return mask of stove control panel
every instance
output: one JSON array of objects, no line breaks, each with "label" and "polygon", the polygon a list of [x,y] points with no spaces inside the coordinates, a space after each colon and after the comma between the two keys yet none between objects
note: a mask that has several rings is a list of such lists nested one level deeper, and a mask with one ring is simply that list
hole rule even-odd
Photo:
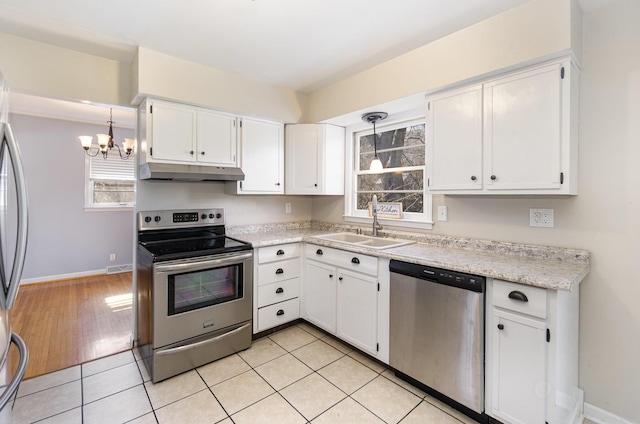
[{"label": "stove control panel", "polygon": [[138,230],[179,228],[194,227],[212,225],[224,225],[224,209],[220,208],[213,208],[211,209],[204,209],[144,211],[138,213]]}]

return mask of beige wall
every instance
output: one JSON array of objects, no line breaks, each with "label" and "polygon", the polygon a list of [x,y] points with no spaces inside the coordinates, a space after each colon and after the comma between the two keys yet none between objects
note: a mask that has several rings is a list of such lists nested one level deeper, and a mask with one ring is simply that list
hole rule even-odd
[{"label": "beige wall", "polygon": [[128,106],[130,102],[131,71],[130,64],[124,64],[120,62],[18,37],[0,32],[0,68],[12,90],[43,97],[70,100],[87,100],[98,103]]},{"label": "beige wall", "polygon": [[[436,222],[432,233],[437,234],[587,249],[592,253],[592,270],[581,285],[580,314],[580,386],[585,390],[585,402],[634,422],[640,422],[639,398],[640,394],[640,308],[636,302],[640,297],[640,269],[637,264],[640,247],[640,57],[640,3],[636,0],[621,0],[584,16],[583,69],[580,78],[580,122],[579,195],[575,197],[529,197],[433,196],[434,210],[439,205],[447,205],[449,222]],[[335,198],[317,198],[312,203],[312,219],[342,222],[344,200]],[[528,226],[529,208],[553,208],[555,212],[555,228],[532,228]]]},{"label": "beige wall", "polygon": [[302,114],[301,102],[305,98],[291,90],[271,86],[240,76],[162,54],[140,47],[134,69],[137,73],[134,78],[137,85],[133,90],[141,101],[142,96],[152,96],[170,99],[239,114],[269,119],[281,122],[298,122]]},{"label": "beige wall", "polygon": [[305,121],[317,122],[421,92],[427,92],[461,81],[546,57],[553,57],[572,49],[572,40],[579,36],[581,28],[571,18],[572,10],[576,10],[576,0],[532,0],[524,4],[433,42],[346,79],[310,94],[310,106]]}]

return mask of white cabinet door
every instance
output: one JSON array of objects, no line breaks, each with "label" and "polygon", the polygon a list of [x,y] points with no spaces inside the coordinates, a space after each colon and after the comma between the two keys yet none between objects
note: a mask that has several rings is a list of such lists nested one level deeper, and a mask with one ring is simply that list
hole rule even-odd
[{"label": "white cabinet door", "polygon": [[236,166],[236,117],[229,115],[201,110],[197,110],[197,150],[196,154],[198,163],[225,166]]},{"label": "white cabinet door", "polygon": [[241,153],[239,165],[245,174],[245,180],[238,183],[238,193],[251,194],[284,194],[284,125],[278,123],[242,118],[241,123]]},{"label": "white cabinet door", "polygon": [[377,278],[342,270],[339,270],[337,288],[337,335],[344,340],[357,347],[375,356],[377,352],[378,301]]},{"label": "white cabinet door", "polygon": [[482,85],[475,85],[457,90],[450,91],[427,98],[427,147],[428,157],[435,158],[428,167],[430,191],[473,190],[482,189]]},{"label": "white cabinet door", "polygon": [[345,128],[327,124],[291,124],[286,126],[286,141],[285,146],[286,154],[286,182],[285,186],[287,194],[332,195],[344,195]]},{"label": "white cabinet door", "polygon": [[546,334],[546,326],[544,321],[508,312],[494,308],[493,348],[492,403],[492,416],[511,424],[540,424],[545,423],[547,396],[554,396],[548,390],[546,368],[546,353],[547,349]]},{"label": "white cabinet door", "polygon": [[153,101],[150,106],[150,115],[152,122],[150,160],[162,160],[182,162],[194,162],[196,158],[195,152],[196,148],[195,144],[196,124],[196,112],[194,108],[178,104],[163,102]]},{"label": "white cabinet door", "polygon": [[487,190],[532,189],[559,189],[561,184],[561,155],[563,130],[561,108],[562,102],[568,100],[562,98],[562,64],[558,63],[492,81],[484,85],[485,107],[485,121],[486,165],[485,182]]},{"label": "white cabinet door", "polygon": [[321,328],[335,334],[336,332],[336,288],[337,272],[336,268],[323,264],[307,261],[305,267],[304,292],[304,299],[306,310],[306,319]]},{"label": "white cabinet door", "polygon": [[286,128],[286,137],[287,183],[286,188],[287,194],[317,194],[321,192],[320,184],[319,165],[320,140],[321,134],[317,125],[313,124],[302,124],[300,125],[288,125]]}]

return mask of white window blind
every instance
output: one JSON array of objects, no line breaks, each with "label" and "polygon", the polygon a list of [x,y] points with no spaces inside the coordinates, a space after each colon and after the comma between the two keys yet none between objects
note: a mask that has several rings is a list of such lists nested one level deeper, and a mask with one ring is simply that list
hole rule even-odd
[{"label": "white window blind", "polygon": [[134,181],[134,172],[135,158],[131,157],[127,160],[121,160],[116,148],[110,151],[107,159],[103,159],[102,154],[90,158],[89,168],[89,180],[130,181]]}]

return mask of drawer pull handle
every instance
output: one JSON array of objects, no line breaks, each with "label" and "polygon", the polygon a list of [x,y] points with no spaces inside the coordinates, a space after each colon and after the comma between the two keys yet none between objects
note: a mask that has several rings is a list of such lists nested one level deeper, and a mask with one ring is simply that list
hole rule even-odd
[{"label": "drawer pull handle", "polygon": [[316,254],[319,255],[323,255],[323,251],[321,249],[317,249]]},{"label": "drawer pull handle", "polygon": [[276,290],[276,294],[280,294],[284,292],[283,288],[279,288]]},{"label": "drawer pull handle", "polygon": [[284,311],[281,309],[277,311],[276,315],[279,316],[284,315]]},{"label": "drawer pull handle", "polygon": [[283,255],[286,253],[281,249],[279,249],[276,254],[276,255],[280,256],[278,255]]},{"label": "drawer pull handle", "polygon": [[279,268],[275,271],[276,275],[283,274],[284,272],[285,271],[281,268]]},{"label": "drawer pull handle", "polygon": [[357,257],[353,257],[351,260],[351,262],[355,264],[359,264],[360,262],[358,258]]},{"label": "drawer pull handle", "polygon": [[511,299],[523,302],[528,302],[528,300],[527,296],[523,293],[519,291],[511,291],[508,296]]},{"label": "drawer pull handle", "polygon": [[497,327],[499,330],[503,330],[504,329],[504,325],[502,324],[498,324]]}]

